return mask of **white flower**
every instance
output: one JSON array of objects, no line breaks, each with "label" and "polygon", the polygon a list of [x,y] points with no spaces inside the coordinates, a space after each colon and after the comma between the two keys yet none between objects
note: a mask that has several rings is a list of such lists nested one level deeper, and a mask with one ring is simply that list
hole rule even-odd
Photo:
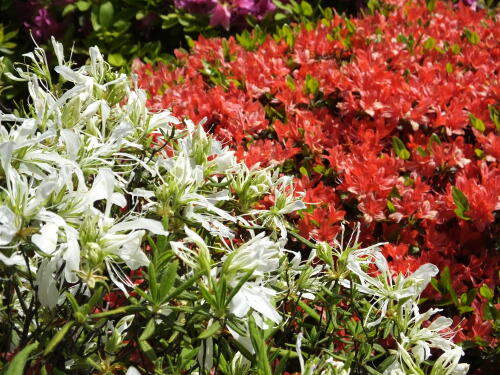
[{"label": "white flower", "polygon": [[[437,275],[438,271],[437,267],[431,264],[424,264],[412,274],[406,278],[399,274],[394,282],[386,260],[377,244],[364,249],[354,250],[349,253],[347,263],[347,268],[355,274],[359,279],[360,283],[355,283],[354,286],[357,290],[365,294],[373,296],[373,303],[366,318],[365,323],[368,328],[379,324],[385,316],[390,303],[399,301],[406,298],[417,298],[425,288],[433,277]],[[362,268],[367,268],[371,264],[375,264],[381,275],[375,276],[370,275]],[[369,314],[375,306],[380,310],[378,318],[374,321],[368,322]],[[341,280],[342,285],[346,287],[352,287],[350,280]]]},{"label": "white flower", "polygon": [[273,290],[263,286],[256,282],[252,283],[246,282],[239,290],[230,303],[230,312],[236,316],[241,318],[247,315],[250,309],[251,308],[277,324],[281,322],[282,318],[270,301],[277,293]]},{"label": "white flower", "polygon": [[[223,272],[228,275],[232,275],[238,273],[242,274],[253,269],[253,277],[261,277],[268,273],[272,272],[278,269],[279,263],[279,258],[281,254],[281,244],[273,241],[262,232],[247,242],[246,242],[223,258],[224,263],[223,268]],[[236,277],[235,284],[238,278]]]},{"label": "white flower", "polygon": [[460,375],[468,373],[469,366],[466,364],[459,364],[460,358],[464,355],[464,351],[458,346],[454,348],[446,351],[438,358],[434,364],[432,369],[430,375]]}]

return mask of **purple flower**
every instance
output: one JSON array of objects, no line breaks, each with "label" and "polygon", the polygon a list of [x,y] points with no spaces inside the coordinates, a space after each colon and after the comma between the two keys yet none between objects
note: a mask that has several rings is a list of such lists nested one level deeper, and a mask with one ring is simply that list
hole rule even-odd
[{"label": "purple flower", "polygon": [[183,9],[190,13],[201,14],[210,14],[210,25],[215,26],[222,26],[228,30],[231,24],[240,24],[246,15],[251,15],[261,20],[266,14],[277,9],[271,0],[175,0],[176,7]]},{"label": "purple flower", "polygon": [[205,14],[209,14],[218,3],[217,0],[175,0],[175,6],[179,8],[183,9],[190,13]]},{"label": "purple flower", "polygon": [[227,6],[219,4],[217,4],[212,10],[211,12],[210,23],[211,26],[217,26],[219,25],[225,28],[226,30],[229,29],[230,24],[231,14]]},{"label": "purple flower", "polygon": [[24,22],[25,27],[31,30],[33,37],[38,41],[45,41],[49,39],[51,35],[58,36],[62,30],[63,25],[55,21],[46,8],[39,8],[36,12],[31,22]]}]

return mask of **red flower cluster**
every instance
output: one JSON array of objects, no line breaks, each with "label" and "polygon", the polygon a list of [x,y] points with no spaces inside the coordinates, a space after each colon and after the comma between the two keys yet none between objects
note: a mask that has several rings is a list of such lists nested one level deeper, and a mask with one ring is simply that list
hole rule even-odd
[{"label": "red flower cluster", "polygon": [[[299,185],[306,191],[306,201],[314,204],[312,209],[302,215],[298,225],[303,235],[320,240],[332,241],[338,231],[342,220],[361,221],[366,241],[390,241],[383,249],[396,272],[414,270],[423,263],[430,262],[450,271],[453,288],[449,293],[460,295],[487,284],[493,290],[498,283],[499,246],[500,174],[498,163],[500,155],[500,23],[483,12],[438,1],[431,11],[422,0],[408,2],[386,15],[378,14],[350,20],[333,13],[315,25],[288,26],[263,42],[228,39],[198,39],[190,53],[176,51],[177,64],[154,67],[137,63],[135,68],[141,86],[150,93],[150,108],[172,108],[174,114],[198,121],[206,117],[208,128],[235,148],[239,157],[250,165],[277,162],[285,172],[300,175]],[[491,343],[491,321],[482,316],[486,298],[476,293],[467,310],[462,308],[460,339],[473,339],[478,335]],[[450,296],[429,293],[429,297],[436,299]],[[459,311],[460,297],[455,304]]]}]

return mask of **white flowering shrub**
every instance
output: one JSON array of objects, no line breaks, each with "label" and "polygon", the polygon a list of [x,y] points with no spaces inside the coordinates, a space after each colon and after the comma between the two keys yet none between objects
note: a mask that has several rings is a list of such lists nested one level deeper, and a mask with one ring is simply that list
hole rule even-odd
[{"label": "white flowering shrub", "polygon": [[1,374],[173,374],[278,374],[299,371],[303,374],[413,374],[452,375],[466,374],[468,366],[459,362],[464,351],[452,342],[451,320],[437,315],[438,309],[420,313],[419,296],[438,270],[428,263],[409,276],[392,274],[378,247],[360,248],[354,236],[344,244],[344,233],[336,244],[312,244],[295,233],[292,216],[306,207],[290,178],[272,169],[250,169],[235,160],[233,152],[206,134],[201,125],[175,118],[169,112],[149,113],[144,92],[132,88],[128,77],[113,72],[95,47],[90,50],[90,64],[78,68],[65,59],[61,45],[53,40],[57,66],[51,71],[41,48],[25,56],[29,63],[10,78],[27,82],[29,97],[25,114],[0,114],[0,363]]}]

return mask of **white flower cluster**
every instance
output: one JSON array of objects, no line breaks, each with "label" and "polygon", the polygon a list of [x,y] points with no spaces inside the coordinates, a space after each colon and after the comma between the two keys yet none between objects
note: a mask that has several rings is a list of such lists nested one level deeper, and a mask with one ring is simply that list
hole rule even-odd
[{"label": "white flower cluster", "polygon": [[[439,317],[430,323],[429,319],[441,309],[430,309],[422,315],[419,310],[418,303],[421,294],[433,277],[437,275],[439,271],[435,265],[428,263],[421,266],[413,273],[406,277],[400,274],[395,279],[389,268],[387,261],[378,246],[374,245],[367,248],[350,251],[347,257],[347,267],[359,282],[344,279],[340,282],[347,288],[352,288],[370,297],[370,306],[364,324],[367,328],[375,327],[381,324],[382,320],[390,318],[393,322],[392,335],[396,341],[397,349],[390,350],[393,354],[393,361],[384,371],[382,375],[424,374],[420,367],[432,356],[431,349],[440,354],[432,367],[431,375],[465,375],[468,371],[469,365],[458,362],[464,354],[462,348],[453,343],[452,339],[454,335],[450,328],[453,322],[451,318]],[[372,317],[378,315],[377,319]]]},{"label": "white flower cluster", "polygon": [[[231,200],[230,185],[241,195],[256,192],[258,196],[270,191],[282,189],[282,180],[268,170],[248,170],[243,164],[237,163],[232,152],[207,136],[201,127],[186,121],[186,130],[178,131],[169,148],[155,153],[151,145],[151,137],[174,134],[173,126],[182,123],[167,111],[151,114],[147,109],[145,92],[130,89],[126,75],[112,72],[96,46],[90,49],[90,64],[76,69],[64,60],[62,44],[52,40],[58,63],[54,70],[60,77],[56,83],[51,74],[44,51],[39,48],[25,56],[31,63],[26,70],[18,68],[17,75],[9,78],[28,83],[31,112],[22,118],[0,113],[0,160],[1,164],[0,223],[0,261],[9,266],[27,266],[22,249],[24,244],[34,246],[34,256],[29,259],[30,266],[36,268],[39,298],[43,305],[54,307],[60,299],[59,287],[63,282],[74,283],[81,280],[91,287],[102,278],[104,264],[111,280],[126,293],[131,283],[122,268],[122,262],[132,271],[150,262],[141,247],[145,233],[167,236],[168,220],[180,214],[185,222],[197,223],[214,235],[230,239],[235,235],[226,223],[236,224],[238,217],[218,207],[218,203]],[[147,187],[134,185],[135,179],[146,176],[150,181]],[[283,216],[272,221],[284,236]],[[289,197],[293,209],[304,208],[304,203]],[[252,243],[271,240],[260,237]],[[116,216],[117,207],[124,213]],[[207,186],[207,178],[215,183]]]}]

